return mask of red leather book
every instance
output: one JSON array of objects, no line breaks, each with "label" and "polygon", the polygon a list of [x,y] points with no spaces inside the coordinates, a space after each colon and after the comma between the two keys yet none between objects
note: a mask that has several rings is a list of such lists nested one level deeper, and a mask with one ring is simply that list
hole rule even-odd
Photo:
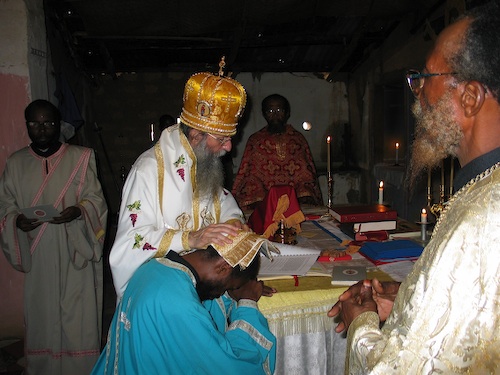
[{"label": "red leather book", "polygon": [[358,223],[378,221],[397,220],[397,211],[387,206],[379,204],[366,204],[364,205],[356,205],[334,206],[329,209],[330,214],[338,221],[341,223]]},{"label": "red leather book", "polygon": [[345,255],[337,257],[331,256],[319,256],[317,261],[322,262],[333,262],[338,261],[351,260],[352,258],[352,256],[348,254]]},{"label": "red leather book", "polygon": [[355,234],[355,241],[383,241],[387,240],[389,236],[387,231],[383,230],[379,231],[360,232]]}]

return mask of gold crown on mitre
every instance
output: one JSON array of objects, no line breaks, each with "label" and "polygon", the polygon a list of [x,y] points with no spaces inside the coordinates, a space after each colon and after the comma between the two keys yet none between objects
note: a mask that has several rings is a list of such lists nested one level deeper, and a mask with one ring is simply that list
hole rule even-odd
[{"label": "gold crown on mitre", "polygon": [[237,124],[243,113],[246,103],[247,96],[245,90],[241,84],[235,80],[228,77],[223,77],[223,69],[225,65],[224,56],[219,64],[220,69],[218,75],[206,72],[193,74],[186,83],[183,98],[183,106],[180,118],[181,122],[191,127],[201,131],[224,136],[235,136]]},{"label": "gold crown on mitre", "polygon": [[279,249],[275,246],[266,238],[255,233],[239,230],[237,235],[235,237],[229,236],[229,237],[233,242],[222,246],[211,244],[219,254],[229,264],[234,268],[238,264],[242,270],[247,268],[254,258],[260,252],[268,258],[272,260],[271,251],[278,254],[280,253]]}]

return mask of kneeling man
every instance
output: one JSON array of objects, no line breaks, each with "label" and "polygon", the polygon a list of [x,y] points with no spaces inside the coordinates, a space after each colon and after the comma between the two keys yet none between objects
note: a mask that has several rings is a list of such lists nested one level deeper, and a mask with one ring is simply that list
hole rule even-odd
[{"label": "kneeling man", "polygon": [[272,246],[267,240],[253,233],[240,231],[231,244],[223,246],[210,246],[206,249],[196,250],[179,254],[171,250],[165,258],[154,258],[142,265],[133,275],[117,308],[109,329],[108,341],[92,374],[142,374],[146,373],[159,374],[203,373],[224,374],[271,374],[275,371],[276,339],[269,330],[267,320],[258,309],[257,303],[263,292],[263,284],[257,280],[260,262],[259,250],[269,252]]}]

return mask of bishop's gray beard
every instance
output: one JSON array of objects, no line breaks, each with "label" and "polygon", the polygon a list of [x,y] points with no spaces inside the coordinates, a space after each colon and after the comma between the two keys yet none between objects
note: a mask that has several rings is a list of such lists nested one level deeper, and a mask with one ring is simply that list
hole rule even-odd
[{"label": "bishop's gray beard", "polygon": [[222,163],[220,157],[224,155],[227,152],[223,150],[217,153],[213,153],[206,147],[206,139],[204,139],[195,147],[193,149],[197,159],[196,180],[197,188],[201,198],[206,197],[210,197],[214,195],[218,195],[223,186],[224,178],[224,172]]},{"label": "bishop's gray beard", "polygon": [[416,125],[415,139],[412,146],[412,153],[407,181],[410,191],[414,188],[416,181],[423,171],[431,170],[435,167],[439,165],[442,160],[449,156],[456,156],[458,148],[463,137],[463,133],[461,127],[453,118],[453,110],[451,104],[451,92],[447,92],[435,105],[431,105],[427,104],[425,109],[423,109],[418,98],[412,106],[412,111],[415,117]]}]

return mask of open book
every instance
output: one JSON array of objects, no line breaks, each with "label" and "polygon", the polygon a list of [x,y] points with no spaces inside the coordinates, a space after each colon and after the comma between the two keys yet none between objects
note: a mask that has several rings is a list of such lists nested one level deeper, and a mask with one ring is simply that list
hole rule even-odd
[{"label": "open book", "polygon": [[321,251],[322,250],[300,247],[291,245],[276,243],[272,243],[280,250],[281,254],[273,254],[273,258],[272,261],[262,256],[261,257],[261,265],[259,275],[259,279],[274,278],[284,276],[301,276],[305,275],[316,261]]}]

